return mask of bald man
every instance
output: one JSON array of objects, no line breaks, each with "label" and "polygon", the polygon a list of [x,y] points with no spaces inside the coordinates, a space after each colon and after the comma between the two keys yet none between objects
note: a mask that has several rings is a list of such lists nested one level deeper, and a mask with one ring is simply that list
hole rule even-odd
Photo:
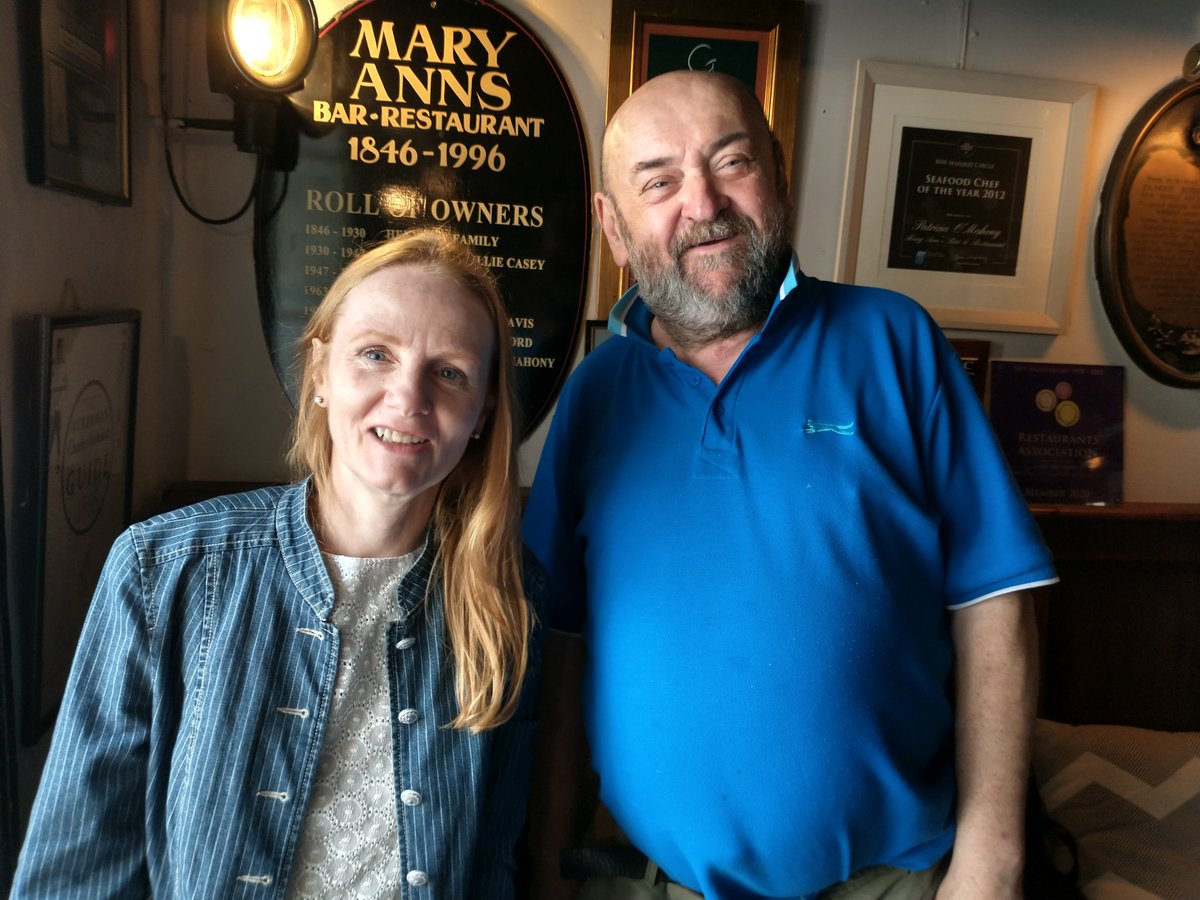
[{"label": "bald man", "polygon": [[[782,158],[754,95],[734,79],[709,73],[673,72],[648,81],[613,115],[603,143],[602,182],[593,207],[618,264],[630,266],[638,284],[614,308],[608,327],[617,335],[589,354],[565,387],[541,458],[525,521],[525,540],[548,569],[553,596],[545,683],[561,689],[544,711],[542,770],[584,755],[574,719],[582,720],[603,803],[637,850],[638,870],[587,882],[583,897],[747,898],[868,897],[1015,898],[1021,896],[1023,816],[1034,693],[1029,589],[1055,581],[1053,566],[955,353],[920,306],[897,293],[806,278],[789,246],[790,216]],[[570,843],[578,808],[534,825]]]}]

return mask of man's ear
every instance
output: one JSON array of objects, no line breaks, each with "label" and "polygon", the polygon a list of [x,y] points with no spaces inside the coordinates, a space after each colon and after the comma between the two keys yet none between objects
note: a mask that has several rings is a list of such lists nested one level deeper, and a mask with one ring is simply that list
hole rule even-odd
[{"label": "man's ear", "polygon": [[778,139],[772,137],[772,146],[775,168],[775,176],[777,197],[783,202],[788,203],[788,185],[789,175],[786,165],[786,158],[781,144]]},{"label": "man's ear", "polygon": [[595,215],[603,230],[617,266],[622,267],[627,266],[629,257],[628,249],[617,225],[614,200],[604,192],[595,192],[593,199]]}]

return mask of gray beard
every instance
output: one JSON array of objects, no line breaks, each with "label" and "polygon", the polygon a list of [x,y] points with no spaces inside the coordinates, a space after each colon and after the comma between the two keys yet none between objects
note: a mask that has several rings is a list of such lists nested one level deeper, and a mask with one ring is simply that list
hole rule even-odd
[{"label": "gray beard", "polygon": [[[652,260],[649,253],[627,241],[631,268],[643,300],[673,340],[683,346],[701,346],[761,326],[774,303],[780,269],[790,253],[786,207],[781,203],[769,214],[761,232],[748,217],[729,212],[708,223],[697,223],[673,239],[669,248],[672,262],[664,266]],[[739,276],[727,291],[712,296],[690,280],[680,267],[680,260],[686,249],[702,241],[725,238],[742,233],[748,238],[743,246],[704,258],[701,275],[731,267],[740,271]],[[623,236],[629,233],[618,210],[617,219]]]}]

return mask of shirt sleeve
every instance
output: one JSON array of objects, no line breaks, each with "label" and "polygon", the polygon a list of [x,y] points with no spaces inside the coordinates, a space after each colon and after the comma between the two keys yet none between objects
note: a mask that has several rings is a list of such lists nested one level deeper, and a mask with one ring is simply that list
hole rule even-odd
[{"label": "shirt sleeve", "polygon": [[545,577],[540,564],[527,553],[524,568],[524,589],[536,617],[531,640],[529,661],[517,711],[511,719],[493,731],[489,753],[486,791],[469,895],[472,900],[510,900],[515,897],[515,849],[525,822],[532,768],[534,735],[537,726],[536,701],[540,673],[542,628],[539,621],[545,610]]},{"label": "shirt sleeve", "polygon": [[566,433],[573,385],[569,383],[561,398],[541,456],[524,515],[523,536],[528,547],[545,568],[549,592],[548,626],[554,630],[577,633],[582,630],[585,613],[586,583],[576,524],[578,518],[571,492],[570,461]]},{"label": "shirt sleeve", "polygon": [[131,531],[124,532],[115,543],[106,562],[84,624],[15,875],[11,898],[147,897],[150,893],[146,860],[145,806],[152,695],[149,673],[149,628],[144,613],[137,557]]},{"label": "shirt sleeve", "polygon": [[926,415],[927,469],[934,503],[941,516],[940,538],[946,563],[945,603],[951,609],[1008,592],[1057,582],[1051,555],[1003,456],[985,412],[955,352],[939,334],[939,394]]}]

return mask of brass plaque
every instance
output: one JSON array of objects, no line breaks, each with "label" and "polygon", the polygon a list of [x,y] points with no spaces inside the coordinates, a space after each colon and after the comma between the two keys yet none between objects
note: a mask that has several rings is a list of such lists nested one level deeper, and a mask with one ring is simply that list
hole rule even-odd
[{"label": "brass plaque", "polygon": [[1097,276],[1106,312],[1120,340],[1135,362],[1155,379],[1174,386],[1200,388],[1200,83],[1180,80],[1159,91],[1134,117],[1117,148],[1103,188],[1096,237]]}]

